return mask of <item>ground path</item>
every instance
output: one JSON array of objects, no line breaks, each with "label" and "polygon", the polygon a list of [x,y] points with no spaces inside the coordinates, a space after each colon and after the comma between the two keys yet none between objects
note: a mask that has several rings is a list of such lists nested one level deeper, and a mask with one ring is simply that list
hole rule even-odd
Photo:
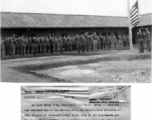
[{"label": "ground path", "polygon": [[119,51],[121,50],[105,51],[92,52],[77,54],[76,52],[68,53],[70,54],[59,55],[40,57],[24,58],[16,59],[2,60],[1,65],[2,71],[1,73],[2,77],[2,81],[7,82],[63,82],[84,82],[82,83],[91,82],[150,82],[150,73],[151,57],[150,53],[147,52],[140,54],[137,49],[132,50],[134,51],[125,50]]}]

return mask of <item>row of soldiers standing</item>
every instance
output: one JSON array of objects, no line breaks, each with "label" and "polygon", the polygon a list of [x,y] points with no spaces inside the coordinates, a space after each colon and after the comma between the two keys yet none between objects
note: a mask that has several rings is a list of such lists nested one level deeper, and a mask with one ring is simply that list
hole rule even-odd
[{"label": "row of soldiers standing", "polygon": [[72,36],[65,37],[67,36],[57,38],[57,37],[37,37],[30,38],[32,37],[27,38],[21,37],[15,38],[11,37],[7,37],[3,42],[5,51],[5,55],[8,56],[18,55],[33,54],[33,55],[40,54],[49,53],[53,54],[55,50],[55,52],[60,51],[60,53],[63,53],[63,51],[67,52],[67,51],[71,52],[72,51],[77,51],[79,54],[81,50],[83,52],[91,50],[92,51],[96,51],[100,49],[108,49],[112,48],[112,42],[114,46],[115,49],[118,45],[120,47],[124,46],[125,47],[129,46],[129,36],[122,36],[124,37],[119,36],[117,40],[115,36],[99,36],[94,33],[90,35],[86,32],[85,34],[78,35],[71,37]]}]

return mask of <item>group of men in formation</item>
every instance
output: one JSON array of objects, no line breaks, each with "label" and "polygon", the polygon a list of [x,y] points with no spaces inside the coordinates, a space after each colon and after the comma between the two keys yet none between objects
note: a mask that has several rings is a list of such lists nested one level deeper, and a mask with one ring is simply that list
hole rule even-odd
[{"label": "group of men in formation", "polygon": [[[24,38],[23,36],[21,37],[8,37],[2,42],[4,43],[5,55],[8,56],[18,55],[33,54],[33,55],[40,54],[49,53],[53,54],[55,52],[60,51],[60,53],[66,52],[77,51],[78,53],[87,51],[96,51],[100,49],[111,49],[112,47],[113,46],[116,50],[117,46],[119,47],[129,47],[129,36],[121,36],[119,35],[117,39],[115,35],[113,36],[99,36],[95,33],[94,33],[90,35],[87,32],[84,34],[74,36],[70,37],[72,36],[65,37],[67,36],[61,37],[42,37],[44,36],[38,37],[34,37]],[[139,46],[139,52],[142,53],[144,52],[144,40],[146,40],[147,44],[147,48],[150,53],[151,49],[151,42],[150,33],[148,28],[145,29],[139,28],[139,30],[137,33],[138,40]]]},{"label": "group of men in formation", "polygon": [[99,36],[95,33],[94,33],[90,35],[86,32],[85,34],[82,34],[71,37],[72,36],[65,37],[67,36],[61,37],[34,37],[24,38],[23,36],[21,37],[14,37],[16,38],[11,37],[7,37],[3,42],[4,43],[5,55],[8,56],[18,55],[33,54],[33,55],[40,54],[48,53],[53,54],[53,53],[58,51],[61,53],[66,52],[77,51],[78,53],[87,51],[96,51],[100,49],[112,49],[112,43],[114,47],[116,50],[117,46],[122,47],[128,47],[129,45],[129,36],[118,36],[118,39],[116,39],[115,35],[113,36]]}]

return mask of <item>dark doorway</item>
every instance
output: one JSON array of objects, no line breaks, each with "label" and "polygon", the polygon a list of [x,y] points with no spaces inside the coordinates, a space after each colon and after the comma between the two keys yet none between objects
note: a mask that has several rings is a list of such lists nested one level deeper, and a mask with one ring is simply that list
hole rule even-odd
[{"label": "dark doorway", "polygon": [[62,37],[66,36],[67,38],[67,33],[61,33],[61,37]]},{"label": "dark doorway", "polygon": [[110,30],[108,33],[108,36],[110,36]]},{"label": "dark doorway", "polygon": [[102,36],[107,36],[107,33],[102,33]]},{"label": "dark doorway", "polygon": [[115,31],[114,34],[116,38],[117,40],[119,35],[118,33],[119,32]]},{"label": "dark doorway", "polygon": [[35,34],[31,34],[31,37],[35,37],[36,35]]},{"label": "dark doorway", "polygon": [[136,44],[136,34],[135,30],[132,34],[132,38],[133,44]]},{"label": "dark doorway", "polygon": [[99,32],[96,32],[96,35],[99,36]]}]

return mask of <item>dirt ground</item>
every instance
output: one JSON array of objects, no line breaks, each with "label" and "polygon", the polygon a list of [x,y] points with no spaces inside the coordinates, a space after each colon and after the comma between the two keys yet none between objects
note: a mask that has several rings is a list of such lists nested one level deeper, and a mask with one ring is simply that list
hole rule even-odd
[{"label": "dirt ground", "polygon": [[27,83],[36,82],[44,82],[42,83],[54,82],[59,83],[57,82],[63,83],[67,82],[74,83],[92,83],[96,82],[105,83],[127,83],[147,83],[151,82],[151,53],[147,52],[143,53],[138,53],[137,49],[132,50],[134,51],[126,50],[121,50],[105,51],[91,52],[78,54],[75,52],[69,53],[62,55],[55,55],[51,56],[39,57],[24,58],[14,59],[2,60],[1,63],[1,78],[3,82],[23,82]]}]

